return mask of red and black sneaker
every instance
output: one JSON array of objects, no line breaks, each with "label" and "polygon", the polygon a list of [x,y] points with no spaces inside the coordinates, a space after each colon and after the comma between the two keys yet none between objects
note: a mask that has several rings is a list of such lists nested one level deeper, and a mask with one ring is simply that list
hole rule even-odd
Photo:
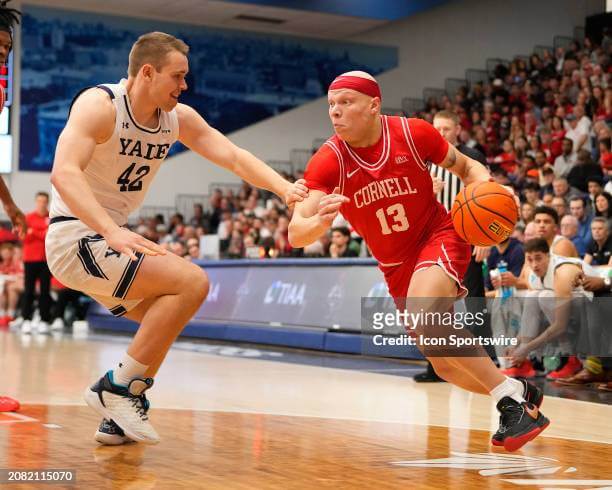
[{"label": "red and black sneaker", "polygon": [[499,433],[503,436],[503,446],[507,451],[514,452],[539,435],[543,430],[547,428],[550,422],[539,410],[537,406],[528,402],[524,402],[520,403],[509,397],[504,397],[497,405],[497,409],[501,412]]},{"label": "red and black sneaker", "polygon": [[[518,381],[522,382],[524,387],[523,394],[523,398],[528,402],[534,404],[539,409],[543,401],[543,391],[538,387],[530,383],[524,378],[518,378]],[[504,446],[504,435],[499,430],[491,437],[491,444],[494,446]],[[501,426],[502,417],[500,415],[500,428]]]}]

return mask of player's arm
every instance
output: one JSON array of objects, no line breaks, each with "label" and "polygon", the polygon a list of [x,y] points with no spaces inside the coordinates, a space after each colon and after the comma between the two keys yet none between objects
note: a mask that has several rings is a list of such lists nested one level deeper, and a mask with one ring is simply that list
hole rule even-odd
[{"label": "player's arm", "polygon": [[190,149],[212,162],[232,172],[250,184],[270,191],[283,198],[288,205],[301,200],[308,195],[308,189],[304,186],[302,181],[292,184],[286,180],[272,168],[246,150],[237,146],[217,130],[213,128],[192,108],[184,104],[178,104],[176,109],[179,121],[179,141]]},{"label": "player's arm", "polygon": [[576,258],[579,257],[578,253],[574,244],[568,239],[564,238],[565,239],[559,241],[555,246],[553,252],[554,254],[566,257],[572,257]]},{"label": "player's arm", "polygon": [[0,199],[2,202],[4,209],[12,224],[14,229],[23,240],[26,232],[27,226],[25,217],[23,213],[14,202],[3,178],[0,177]]},{"label": "player's arm", "polygon": [[590,253],[586,253],[583,260],[584,260],[585,263],[590,265],[592,263],[593,257]]},{"label": "player's arm", "polygon": [[448,147],[448,151],[443,161],[438,164],[440,166],[447,169],[452,173],[458,176],[466,186],[474,182],[485,181],[489,181],[491,176],[486,167],[479,162],[465,155],[449,144]]},{"label": "player's arm", "polygon": [[550,299],[555,301],[554,320],[539,336],[526,343],[523,348],[526,354],[556,339],[566,331],[571,311],[571,304],[573,288],[575,284],[582,272],[580,266],[573,264],[563,264],[556,268],[554,275],[554,298]]},{"label": "player's arm", "polygon": [[293,248],[302,248],[312,243],[322,236],[329,230],[343,203],[350,201],[346,196],[339,194],[340,189],[337,186],[331,194],[326,194],[322,191],[318,190],[310,190],[309,196],[301,202],[297,202],[289,225],[288,232],[289,242]]},{"label": "player's arm", "polygon": [[107,240],[110,247],[117,251],[128,255],[133,259],[137,259],[133,251],[139,251],[150,255],[165,254],[165,250],[154,243],[124,228],[119,227],[96,199],[85,177],[84,172],[92,156],[96,146],[108,140],[113,134],[115,123],[115,108],[105,91],[97,89],[90,89],[77,98],[73,106],[67,123],[58,140],[51,177],[51,181],[57,191],[76,217]]}]

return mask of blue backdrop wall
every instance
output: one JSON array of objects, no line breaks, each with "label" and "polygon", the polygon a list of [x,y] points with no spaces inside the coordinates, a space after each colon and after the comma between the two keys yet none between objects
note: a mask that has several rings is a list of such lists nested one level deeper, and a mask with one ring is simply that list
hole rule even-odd
[{"label": "blue backdrop wall", "polygon": [[[101,83],[114,83],[126,76],[128,55],[131,46],[138,36],[149,31],[159,30],[170,33],[186,41],[190,46],[190,73],[187,80],[189,88],[180,101],[195,107],[214,127],[225,133],[237,130],[321,96],[336,75],[345,71],[359,69],[377,74],[397,66],[397,48],[217,29],[174,23],[33,7],[25,5],[22,25],[20,170],[50,171],[56,142],[66,120],[71,100],[82,88]],[[175,145],[171,152],[183,151],[182,145]]]}]

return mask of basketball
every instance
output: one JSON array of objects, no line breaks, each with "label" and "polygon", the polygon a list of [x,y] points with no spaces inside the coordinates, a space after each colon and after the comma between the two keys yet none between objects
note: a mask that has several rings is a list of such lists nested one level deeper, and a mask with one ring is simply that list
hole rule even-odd
[{"label": "basketball", "polygon": [[504,241],[510,236],[518,219],[518,211],[514,197],[508,190],[501,185],[493,182],[476,182],[465,187],[457,196],[451,210],[451,215],[454,227],[457,232],[464,240],[473,245],[480,246],[490,246]]}]

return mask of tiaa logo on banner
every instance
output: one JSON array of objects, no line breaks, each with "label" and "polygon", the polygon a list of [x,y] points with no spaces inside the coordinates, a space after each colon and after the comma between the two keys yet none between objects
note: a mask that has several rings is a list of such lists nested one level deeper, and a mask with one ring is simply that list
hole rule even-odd
[{"label": "tiaa logo on banner", "polygon": [[267,290],[264,299],[264,304],[291,305],[303,305],[306,291],[306,284],[300,283],[283,282],[283,281],[278,280],[273,282]]}]

